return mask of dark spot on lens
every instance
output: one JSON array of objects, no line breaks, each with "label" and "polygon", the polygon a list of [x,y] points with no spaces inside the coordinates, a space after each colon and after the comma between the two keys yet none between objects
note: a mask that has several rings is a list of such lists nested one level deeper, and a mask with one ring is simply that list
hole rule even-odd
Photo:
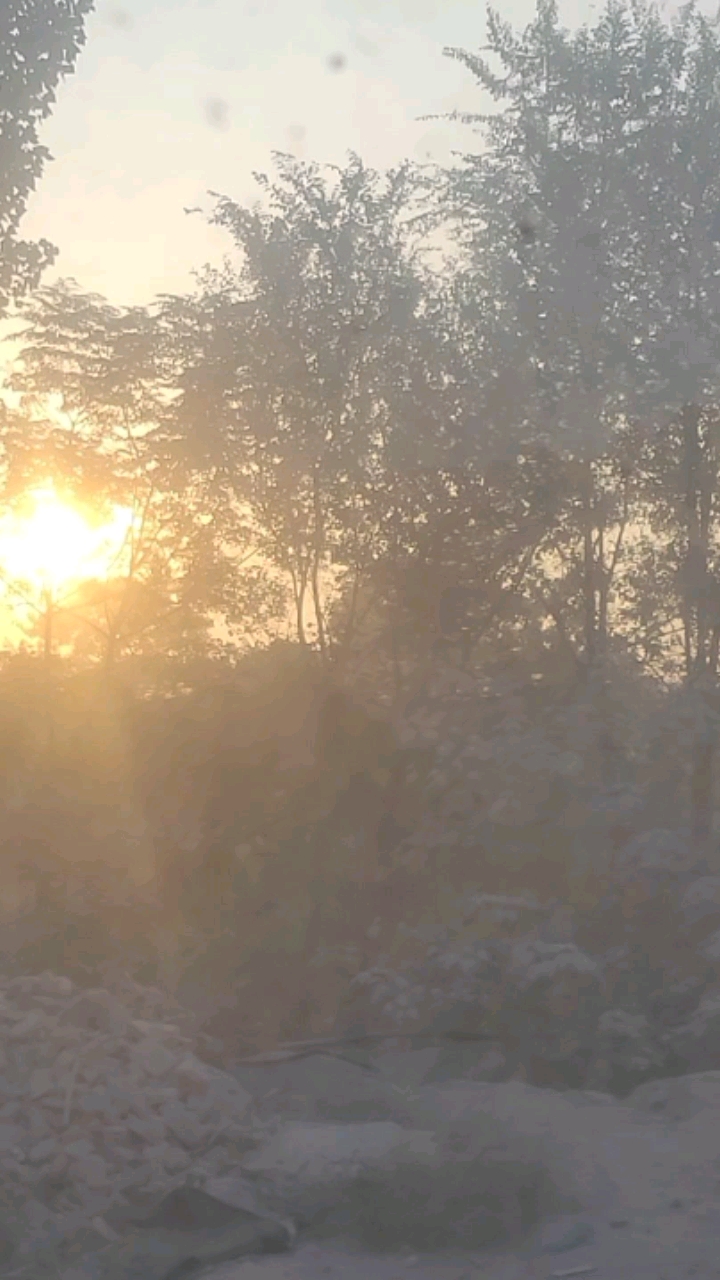
[{"label": "dark spot on lens", "polygon": [[533,244],[537,239],[537,232],[535,227],[529,218],[524,217],[518,220],[517,227],[521,239],[524,244]]},{"label": "dark spot on lens", "polygon": [[132,27],[132,20],[129,14],[124,9],[114,9],[109,15],[109,20],[111,24],[119,29],[128,30]]},{"label": "dark spot on lens", "polygon": [[342,52],[338,52],[331,55],[327,60],[328,69],[333,72],[341,72],[346,68],[347,62],[346,56]]},{"label": "dark spot on lens", "polygon": [[229,114],[227,104],[222,98],[211,98],[206,101],[205,106],[205,113],[208,124],[213,128],[222,129],[227,126]]}]

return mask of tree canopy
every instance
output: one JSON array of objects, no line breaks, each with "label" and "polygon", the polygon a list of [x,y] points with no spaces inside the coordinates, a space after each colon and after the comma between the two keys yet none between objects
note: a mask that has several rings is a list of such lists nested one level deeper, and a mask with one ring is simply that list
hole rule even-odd
[{"label": "tree canopy", "polygon": [[63,78],[71,74],[85,39],[84,20],[94,7],[94,0],[4,0],[0,17],[0,315],[12,301],[37,284],[44,269],[55,258],[55,250],[49,242],[30,243],[18,238],[18,231],[28,198],[35,188],[50,154],[39,140],[39,127],[52,111],[58,86]]}]

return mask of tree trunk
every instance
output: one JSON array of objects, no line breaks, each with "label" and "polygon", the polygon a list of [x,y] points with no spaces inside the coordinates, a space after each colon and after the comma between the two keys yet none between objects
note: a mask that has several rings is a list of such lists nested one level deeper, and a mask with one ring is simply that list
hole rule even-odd
[{"label": "tree trunk", "polygon": [[[683,406],[680,420],[682,433],[685,488],[684,495],[687,547],[683,594],[686,632],[686,676],[689,686],[699,686],[697,716],[702,717],[705,700],[712,696],[713,688],[705,689],[710,673],[710,647],[712,636],[708,608],[707,580],[708,576],[708,542],[712,495],[704,462],[701,428],[702,412],[696,404]],[[712,727],[698,724],[690,762],[690,791],[692,853],[702,866],[707,860],[712,832],[713,797],[713,770],[716,748],[716,738]]]},{"label": "tree trunk", "polygon": [[54,613],[54,601],[52,593],[50,589],[46,589],[43,593],[43,655],[46,665],[50,664],[52,659],[53,643]]},{"label": "tree trunk", "polygon": [[307,648],[307,640],[305,630],[305,599],[307,586],[305,574],[302,565],[297,573],[291,565],[289,572],[292,584],[296,623],[296,633],[298,642],[302,648]]},{"label": "tree trunk", "polygon": [[588,677],[593,672],[597,658],[597,626],[596,573],[595,551],[593,542],[594,524],[594,484],[591,464],[587,463],[584,469],[583,500],[583,584],[584,606],[584,655]]},{"label": "tree trunk", "polygon": [[708,656],[708,622],[706,597],[708,517],[706,490],[707,486],[704,482],[703,452],[700,431],[701,412],[697,405],[686,405],[681,412],[685,481],[684,501],[687,544],[684,589],[686,611],[692,628],[694,622],[694,646],[691,640],[690,669],[687,674],[691,677],[706,671]]},{"label": "tree trunk", "polygon": [[46,743],[47,752],[51,757],[54,752],[56,735],[55,724],[55,686],[53,666],[54,629],[55,600],[51,588],[46,588],[43,593],[44,612],[43,617],[43,657],[45,697]]},{"label": "tree trunk", "polygon": [[325,542],[325,523],[320,482],[319,469],[316,465],[313,475],[314,542],[311,573],[311,588],[315,615],[318,646],[323,663],[327,663],[327,646],[320,574],[324,562],[326,549]]}]

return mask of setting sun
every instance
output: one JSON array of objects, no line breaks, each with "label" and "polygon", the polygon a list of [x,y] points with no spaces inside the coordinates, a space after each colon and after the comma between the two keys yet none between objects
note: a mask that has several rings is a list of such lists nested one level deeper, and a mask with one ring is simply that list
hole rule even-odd
[{"label": "setting sun", "polygon": [[119,507],[114,508],[112,519],[94,528],[78,509],[60,499],[51,487],[34,491],[29,497],[29,508],[26,512],[10,514],[0,521],[0,572],[9,577],[54,594],[63,588],[87,579],[107,577],[126,543],[133,521],[132,511]]}]

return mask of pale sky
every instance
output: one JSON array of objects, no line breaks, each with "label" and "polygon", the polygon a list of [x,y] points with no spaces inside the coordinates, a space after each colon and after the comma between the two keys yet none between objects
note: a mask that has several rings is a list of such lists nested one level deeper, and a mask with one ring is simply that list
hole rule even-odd
[{"label": "pale sky", "polygon": [[[448,160],[452,150],[476,145],[469,128],[417,120],[419,116],[460,108],[487,110],[469,72],[442,54],[445,45],[476,49],[485,41],[485,5],[474,0],[99,0],[75,74],[61,86],[56,107],[41,136],[54,155],[29,206],[21,233],[30,238],[45,236],[61,249],[56,267],[44,279],[68,275],[119,304],[148,302],[160,291],[182,291],[191,285],[191,270],[218,259],[230,248],[229,236],[184,213],[182,208],[208,202],[208,188],[242,201],[256,198],[253,171],[270,172],[273,149],[323,162],[342,163],[351,149],[379,169],[406,158]],[[561,6],[562,21],[571,28],[593,19],[598,9],[586,0],[566,0]],[[534,14],[534,0],[510,0],[500,11],[516,26],[525,26]],[[345,65],[334,71],[329,63],[340,56]],[[226,118],[211,119],[216,102]]]}]

